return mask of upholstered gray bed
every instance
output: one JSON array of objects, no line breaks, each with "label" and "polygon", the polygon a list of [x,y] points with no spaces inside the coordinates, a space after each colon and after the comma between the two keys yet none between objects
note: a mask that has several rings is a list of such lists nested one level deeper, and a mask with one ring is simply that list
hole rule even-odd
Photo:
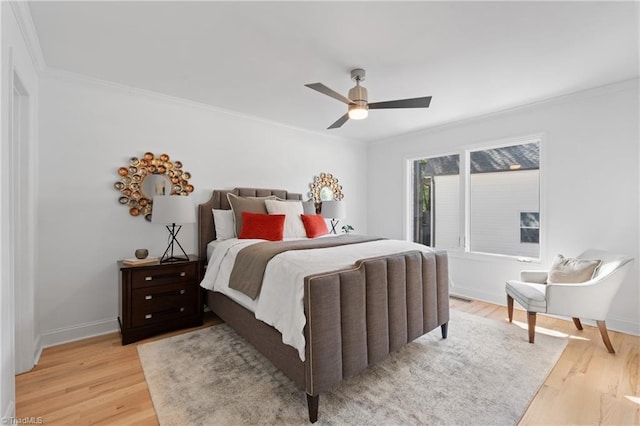
[{"label": "upholstered gray bed", "polygon": [[[264,354],[271,362],[306,392],[310,422],[316,422],[318,414],[319,394],[336,386],[345,378],[355,375],[420,336],[440,326],[445,339],[449,315],[447,256],[445,252],[408,251],[391,255],[361,260],[350,268],[307,276],[304,281],[305,343],[305,361],[301,361],[297,350],[282,342],[282,335],[274,328],[256,319],[253,313],[221,293],[208,290],[206,300],[209,308]],[[282,190],[243,188],[229,190],[215,190],[210,200],[198,206],[199,256],[205,262],[207,258],[207,244],[217,238],[211,209],[231,209],[226,194],[231,193],[241,196],[260,197],[274,195],[285,200],[301,200],[303,196]]]}]

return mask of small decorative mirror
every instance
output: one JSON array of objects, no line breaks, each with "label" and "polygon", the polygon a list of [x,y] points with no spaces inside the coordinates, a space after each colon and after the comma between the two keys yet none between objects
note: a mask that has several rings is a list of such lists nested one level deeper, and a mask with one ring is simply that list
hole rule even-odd
[{"label": "small decorative mirror", "polygon": [[334,200],[334,194],[333,189],[328,186],[325,186],[320,189],[320,200],[323,201],[329,201]]},{"label": "small decorative mirror", "polygon": [[338,201],[343,199],[342,187],[339,183],[338,179],[329,173],[320,173],[320,175],[315,177],[313,182],[310,185],[311,191],[308,195],[315,203],[319,203],[323,201]]},{"label": "small decorative mirror", "polygon": [[172,162],[167,154],[156,156],[150,152],[146,152],[142,158],[130,157],[129,165],[118,168],[118,174],[121,180],[114,184],[114,188],[122,193],[118,201],[129,208],[129,213],[133,216],[144,216],[147,221],[151,221],[153,199],[154,195],[181,195],[186,196],[193,192],[194,186],[188,182],[191,177],[190,173],[182,170],[182,164],[179,160]]},{"label": "small decorative mirror", "polygon": [[141,188],[142,196],[148,199],[152,200],[155,195],[165,195],[171,193],[172,183],[168,176],[155,174],[145,176],[142,182],[143,183]]}]

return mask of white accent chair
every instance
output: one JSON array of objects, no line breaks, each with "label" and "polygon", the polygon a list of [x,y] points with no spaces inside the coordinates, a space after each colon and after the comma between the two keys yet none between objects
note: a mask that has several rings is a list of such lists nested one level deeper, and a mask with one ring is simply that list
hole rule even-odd
[{"label": "white accent chair", "polygon": [[510,280],[506,282],[507,303],[509,322],[513,320],[513,303],[515,299],[527,312],[528,322],[529,342],[534,344],[536,317],[536,313],[545,313],[572,317],[577,330],[583,330],[580,318],[595,320],[597,324],[604,343],[610,353],[615,353],[614,349],[609,338],[605,321],[612,301],[620,285],[631,266],[633,258],[598,250],[587,250],[576,258],[581,259],[599,259],[603,262],[589,281],[578,283],[547,283],[548,271],[522,271],[520,280]]}]

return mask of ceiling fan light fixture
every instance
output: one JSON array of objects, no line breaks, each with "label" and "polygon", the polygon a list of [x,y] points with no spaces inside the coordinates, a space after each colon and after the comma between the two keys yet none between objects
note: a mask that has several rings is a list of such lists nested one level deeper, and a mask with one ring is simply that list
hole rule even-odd
[{"label": "ceiling fan light fixture", "polygon": [[350,89],[347,97],[333,90],[321,83],[313,83],[305,84],[305,86],[311,89],[333,98],[348,105],[348,112],[343,115],[326,129],[338,129],[350,119],[354,119],[358,120],[367,118],[369,109],[386,109],[409,108],[428,108],[431,100],[431,96],[395,100],[389,101],[369,103],[367,89],[359,84],[365,79],[365,70],[360,68],[351,70],[351,78],[356,82],[356,86]]},{"label": "ceiling fan light fixture", "polygon": [[354,87],[349,90],[348,94],[348,98],[352,100],[357,103],[359,101],[367,102],[368,100],[368,93],[367,89],[363,86],[360,86],[359,81],[358,84]]},{"label": "ceiling fan light fixture", "polygon": [[356,101],[356,103],[349,105],[348,111],[348,115],[350,119],[358,120],[361,119],[365,119],[368,115],[368,106],[366,102],[362,101]]}]

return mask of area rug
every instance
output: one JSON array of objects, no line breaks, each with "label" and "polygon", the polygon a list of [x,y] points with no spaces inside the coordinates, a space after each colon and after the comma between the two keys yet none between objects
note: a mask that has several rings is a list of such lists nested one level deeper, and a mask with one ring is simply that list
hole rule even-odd
[{"label": "area rug", "polygon": [[[566,346],[566,339],[537,333],[535,346],[528,343],[526,330],[514,325],[452,310],[447,339],[442,339],[439,328],[413,342],[377,365],[343,382],[335,390],[320,395],[318,425],[399,425],[416,424],[439,425],[511,425],[516,424]],[[309,425],[305,394],[248,343],[225,324],[141,345],[137,348],[159,422],[162,426],[179,425]]]}]

